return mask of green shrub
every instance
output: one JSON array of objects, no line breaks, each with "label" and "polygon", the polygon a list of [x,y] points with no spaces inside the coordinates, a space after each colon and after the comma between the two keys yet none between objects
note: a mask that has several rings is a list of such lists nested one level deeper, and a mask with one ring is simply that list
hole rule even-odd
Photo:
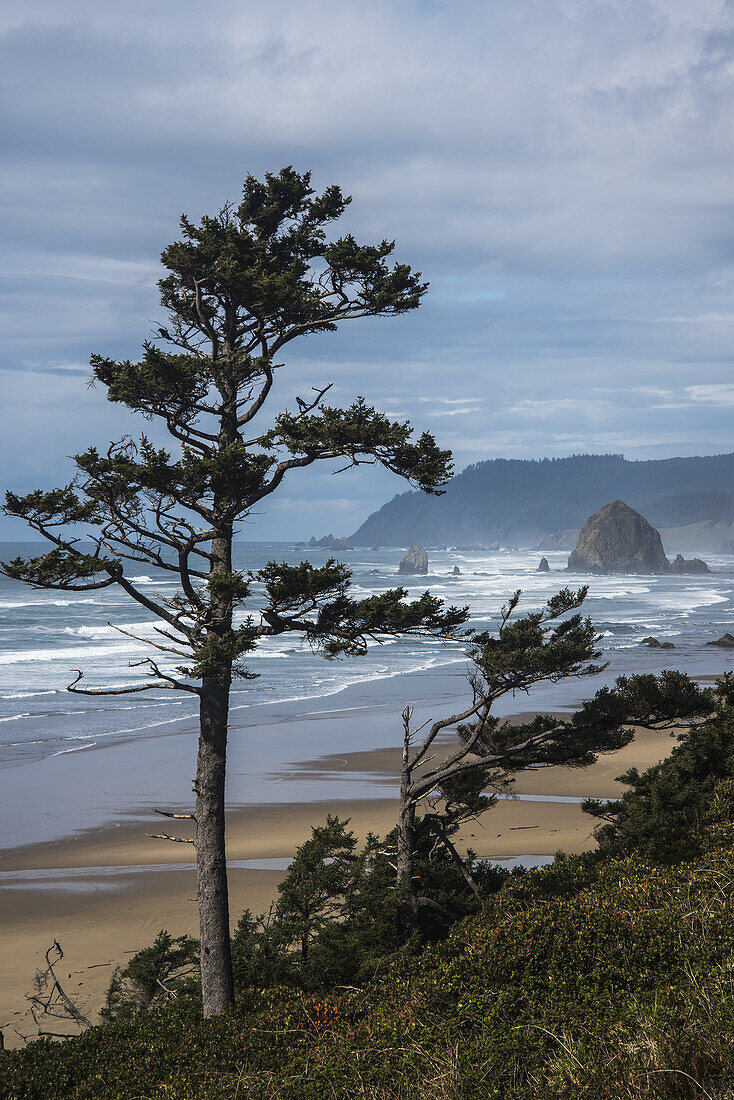
[{"label": "green shrub", "polygon": [[131,1018],[159,1001],[174,999],[182,995],[192,995],[198,990],[198,941],[186,935],[174,939],[166,930],[161,930],[152,945],[137,952],[124,969],[116,967],[106,994],[105,1003],[100,1013],[102,1019],[107,1023]]}]

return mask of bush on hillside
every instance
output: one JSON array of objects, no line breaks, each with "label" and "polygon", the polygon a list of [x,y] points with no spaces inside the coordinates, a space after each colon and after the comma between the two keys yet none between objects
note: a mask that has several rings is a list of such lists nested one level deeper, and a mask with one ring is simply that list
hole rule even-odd
[{"label": "bush on hillside", "polygon": [[174,1000],[181,995],[192,995],[199,991],[198,972],[199,942],[187,935],[174,938],[166,930],[161,930],[152,945],[137,952],[124,969],[117,967],[113,973],[100,1014],[103,1021],[110,1022],[129,1019],[163,1000]]},{"label": "bush on hillside", "polygon": [[636,853],[658,862],[674,862],[700,855],[703,833],[699,827],[708,815],[712,798],[720,782],[734,777],[734,676],[727,674],[717,682],[714,712],[711,717],[683,733],[668,759],[641,772],[633,768],[619,777],[619,781],[629,787],[620,799],[607,801],[588,799],[582,809],[605,822],[594,831],[602,853],[612,855]]},{"label": "bush on hillside", "polygon": [[398,958],[365,990],[307,994],[291,989],[252,990],[240,996],[235,1010],[224,1018],[205,1022],[191,1002],[162,1005],[129,1021],[92,1030],[59,1046],[44,1040],[2,1057],[0,1075],[7,1100],[171,1098],[206,1100],[323,1100],[344,1096],[399,1100],[417,1095],[430,1100],[689,1100],[707,1095],[714,1100],[731,1100],[734,1075],[734,827],[734,784],[719,784],[699,825],[700,860],[669,866],[632,856],[589,863],[578,856],[510,880],[476,914],[456,924],[447,939],[412,958]]}]

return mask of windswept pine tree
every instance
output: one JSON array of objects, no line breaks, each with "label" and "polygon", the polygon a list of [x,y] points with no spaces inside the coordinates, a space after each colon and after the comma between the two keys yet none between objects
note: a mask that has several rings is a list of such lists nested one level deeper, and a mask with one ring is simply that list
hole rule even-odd
[{"label": "windswept pine tree", "polygon": [[[397,878],[404,897],[406,920],[420,928],[424,909],[430,921],[438,908],[433,899],[416,895],[414,880],[415,853],[420,842],[445,847],[478,898],[480,893],[451,839],[462,824],[478,818],[495,803],[497,794],[510,789],[516,775],[558,765],[583,769],[595,763],[599,755],[615,751],[633,740],[635,725],[650,729],[674,731],[711,714],[717,696],[677,671],[617,678],[613,686],[604,686],[570,716],[542,712],[525,721],[503,720],[491,712],[499,700],[510,694],[529,693],[536,685],[594,676],[606,667],[597,663],[603,652],[598,647],[601,640],[591,620],[579,613],[589,588],[574,591],[566,588],[553,595],[540,609],[512,619],[522,593],[516,592],[502,609],[498,631],[473,634],[468,651],[470,698],[461,712],[430,722],[421,744],[413,746],[417,732],[411,729],[412,706],[403,711],[403,752],[397,844]],[[601,817],[620,813],[624,803],[602,803],[589,799],[584,808]],[[458,743],[445,759],[436,754],[437,738],[454,728]],[[631,783],[639,778],[634,771],[620,778]]]},{"label": "windswept pine tree", "polygon": [[[145,435],[111,444],[104,454],[93,448],[75,456],[75,477],[62,488],[6,497],[6,514],[21,518],[52,544],[48,554],[4,563],[5,574],[39,588],[84,591],[117,586],[160,621],[143,683],[113,691],[84,687],[81,670],[68,689],[82,696],[166,688],[193,694],[199,699],[200,723],[194,814],[204,1014],[222,1014],[233,998],[225,846],[225,779],[229,700],[233,676],[251,677],[244,660],[264,637],[295,631],[328,657],[364,654],[368,638],[405,633],[453,634],[466,619],[466,610],[445,607],[428,593],[409,604],[401,587],[360,601],[350,595],[350,570],[332,559],[322,567],[271,562],[254,576],[233,570],[232,549],[237,526],[293,474],[318,462],[337,460],[341,469],[377,462],[426,492],[438,493],[451,475],[450,457],[427,432],[414,441],[410,424],[390,420],[359,397],[348,409],[327,405],[328,383],[297,399],[294,407],[274,412],[267,404],[284,349],[297,338],[333,330],[349,319],[398,315],[417,308],[427,286],[408,266],[390,261],[393,242],[362,246],[350,235],[328,242],[325,228],[342,214],[350,200],[334,185],[318,195],[305,175],[288,168],[261,181],[247,176],[242,201],[196,223],[182,216],[181,238],[162,252],[166,274],[158,283],[168,319],[136,363],[92,356],[93,378],[106,387],[109,400],[166,425],[176,452],[156,448]],[[129,564],[141,562],[175,574],[181,589],[171,598],[142,591],[129,576]],[[257,611],[245,614],[243,607],[256,581],[264,593]]]}]

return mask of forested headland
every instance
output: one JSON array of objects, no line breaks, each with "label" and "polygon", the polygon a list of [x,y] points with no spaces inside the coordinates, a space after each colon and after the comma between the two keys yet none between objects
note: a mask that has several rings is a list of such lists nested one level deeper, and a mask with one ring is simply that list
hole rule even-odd
[{"label": "forested headland", "polygon": [[[491,543],[531,545],[557,530],[579,528],[587,517],[613,499],[622,499],[660,529],[676,529],[702,524],[707,528],[694,534],[697,549],[731,550],[734,518],[734,454],[630,462],[620,454],[595,455],[583,454],[562,458],[546,458],[538,460],[497,459],[471,464],[451,480],[443,496],[431,498],[417,492],[402,492],[369,517],[349,539],[357,545],[458,544]],[[686,533],[675,531],[675,548],[688,549]]]}]

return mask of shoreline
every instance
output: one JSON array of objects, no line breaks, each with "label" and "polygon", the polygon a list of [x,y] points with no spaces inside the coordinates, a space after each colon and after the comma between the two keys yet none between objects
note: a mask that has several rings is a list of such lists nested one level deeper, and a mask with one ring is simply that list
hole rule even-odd
[{"label": "shoreline", "polygon": [[[114,966],[123,965],[135,951],[150,944],[162,927],[174,935],[197,934],[197,911],[191,847],[147,838],[146,832],[161,831],[161,818],[149,813],[138,820],[100,828],[49,843],[25,845],[0,852],[0,884],[7,882],[0,921],[0,1027],[9,1046],[21,1043],[14,1030],[29,1034],[25,994],[31,989],[34,971],[43,963],[43,953],[55,938],[65,951],[63,974],[68,990],[85,1013],[95,1020]],[[345,775],[368,776],[381,787],[380,797],[311,800],[233,807],[227,817],[231,914],[233,925],[245,907],[256,913],[266,911],[277,896],[277,887],[284,874],[283,864],[329,812],[347,818],[361,841],[369,830],[383,835],[394,826],[397,814],[397,790],[388,793],[384,787],[397,778],[400,750],[394,746],[317,757],[301,764],[302,778],[291,781],[309,788],[316,772],[332,773],[337,766]],[[610,798],[622,791],[613,779],[632,765],[644,768],[667,755],[676,742],[666,734],[639,731],[631,745],[600,759],[589,769],[550,768],[524,775],[514,786],[523,799],[504,799],[461,833],[460,847],[471,846],[483,858],[550,857],[561,848],[570,853],[592,849],[594,821],[582,813],[579,802],[557,802],[552,799],[593,795]],[[237,866],[250,860],[265,861],[265,865]],[[277,869],[266,861],[282,861]]]}]

